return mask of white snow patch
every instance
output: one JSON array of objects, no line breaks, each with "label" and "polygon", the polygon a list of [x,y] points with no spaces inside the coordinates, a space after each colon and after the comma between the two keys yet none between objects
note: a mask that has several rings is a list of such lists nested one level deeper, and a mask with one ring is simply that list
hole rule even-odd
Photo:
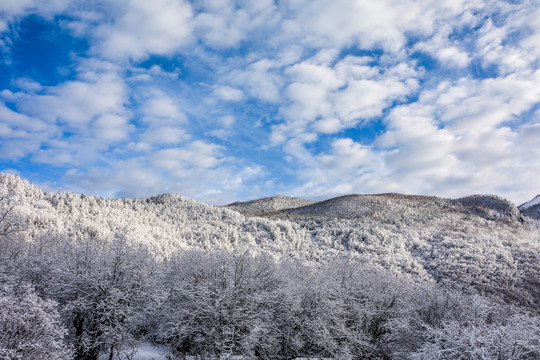
[{"label": "white snow patch", "polygon": [[132,360],[165,360],[168,352],[167,348],[161,347],[156,347],[149,343],[141,343],[141,344]]},{"label": "white snow patch", "polygon": [[[121,359],[127,358],[133,360],[167,360],[167,354],[170,354],[169,350],[165,347],[159,346],[155,346],[151,344],[146,342],[141,342],[134,353],[133,357],[128,357],[127,354],[121,354]],[[103,360],[108,359],[108,355],[104,354],[99,357],[99,360]],[[118,359],[115,355],[114,359]]]}]

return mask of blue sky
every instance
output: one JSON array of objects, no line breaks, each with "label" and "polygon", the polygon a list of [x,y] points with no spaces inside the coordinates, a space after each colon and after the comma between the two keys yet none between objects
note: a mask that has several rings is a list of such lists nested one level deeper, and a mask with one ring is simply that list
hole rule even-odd
[{"label": "blue sky", "polygon": [[349,193],[395,192],[456,197],[476,193],[495,193],[520,204],[540,192],[540,1],[462,0],[289,0],[285,1],[209,0],[108,0],[86,1],[56,0],[4,0],[0,2],[0,171],[15,173],[50,190],[60,189],[112,197],[150,196],[170,191],[215,204],[282,194],[318,200]]}]

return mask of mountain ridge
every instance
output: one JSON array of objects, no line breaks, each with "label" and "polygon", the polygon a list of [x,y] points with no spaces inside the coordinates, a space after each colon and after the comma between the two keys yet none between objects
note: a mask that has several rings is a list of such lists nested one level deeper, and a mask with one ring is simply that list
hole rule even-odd
[{"label": "mountain ridge", "polygon": [[[296,215],[304,215],[334,217],[351,217],[360,216],[378,210],[383,206],[399,206],[403,207],[423,205],[438,206],[449,208],[459,206],[464,208],[455,210],[480,216],[489,220],[502,219],[518,220],[522,221],[520,211],[516,205],[500,196],[488,194],[476,194],[454,199],[444,198],[435,196],[411,195],[396,193],[382,193],[378,194],[348,194],[320,201],[313,201],[284,196],[269,197],[242,202],[237,202],[224,206],[241,213],[245,216],[258,216],[275,217],[283,214]],[[285,205],[281,206],[268,206],[268,204],[276,200],[286,200]]]},{"label": "mountain ridge", "polygon": [[234,202],[224,206],[226,207],[239,212],[245,215],[254,216],[260,216],[277,211],[310,205],[317,202],[313,201],[289,196],[278,195],[252,200]]}]

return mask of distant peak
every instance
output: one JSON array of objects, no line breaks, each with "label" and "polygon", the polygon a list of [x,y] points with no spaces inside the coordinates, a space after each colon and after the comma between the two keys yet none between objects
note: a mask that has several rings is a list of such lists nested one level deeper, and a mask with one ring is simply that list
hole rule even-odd
[{"label": "distant peak", "polygon": [[532,207],[533,206],[540,204],[540,194],[538,194],[531,200],[519,206],[519,207],[520,210],[524,210]]},{"label": "distant peak", "polygon": [[236,202],[225,206],[248,216],[261,216],[276,211],[301,207],[313,204],[313,201],[288,196],[279,195],[243,202]]}]

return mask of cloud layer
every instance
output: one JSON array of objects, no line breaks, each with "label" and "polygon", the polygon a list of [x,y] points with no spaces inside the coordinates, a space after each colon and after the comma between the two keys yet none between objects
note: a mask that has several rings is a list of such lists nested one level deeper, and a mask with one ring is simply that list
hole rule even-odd
[{"label": "cloud layer", "polygon": [[[0,3],[0,53],[2,57],[0,84],[0,167],[49,186],[110,196],[145,196],[172,191],[217,204],[280,193],[320,199],[347,193],[401,192],[456,197],[473,193],[495,193],[520,203],[540,192],[540,7],[538,1],[509,2],[500,0],[394,1],[303,0],[269,1],[218,0],[182,1],[103,0],[91,2],[23,0]],[[55,44],[50,54],[37,54],[22,50],[37,45]],[[30,57],[43,56],[47,69],[24,60]],[[38,36],[42,27],[52,29],[48,38]],[[55,82],[46,73],[53,70]],[[67,37],[74,42],[59,42]]]}]

